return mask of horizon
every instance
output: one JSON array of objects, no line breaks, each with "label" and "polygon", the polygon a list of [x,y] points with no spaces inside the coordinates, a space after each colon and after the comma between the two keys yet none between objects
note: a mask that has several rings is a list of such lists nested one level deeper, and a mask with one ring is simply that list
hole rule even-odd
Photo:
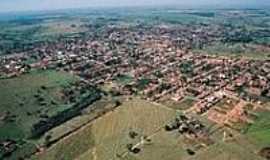
[{"label": "horizon", "polygon": [[233,8],[237,9],[242,8],[261,9],[269,8],[270,6],[267,2],[267,0],[261,0],[259,3],[255,0],[244,0],[232,1],[228,2],[225,0],[221,0],[217,1],[213,0],[201,0],[194,2],[197,0],[191,0],[187,1],[185,0],[180,2],[176,2],[176,0],[172,0],[165,2],[155,2],[152,0],[148,0],[143,2],[143,0],[138,0],[133,3],[129,0],[125,0],[117,1],[122,4],[117,4],[111,0],[103,0],[99,2],[96,0],[92,1],[91,3],[86,0],[76,0],[78,1],[70,0],[66,0],[65,5],[63,5],[63,0],[48,0],[41,2],[43,3],[32,0],[16,0],[12,1],[2,0],[0,3],[0,13],[10,13],[25,12],[48,11],[52,11],[73,9],[104,8],[125,8],[148,7],[170,7],[182,9],[203,9],[207,8],[216,9],[222,9]]}]

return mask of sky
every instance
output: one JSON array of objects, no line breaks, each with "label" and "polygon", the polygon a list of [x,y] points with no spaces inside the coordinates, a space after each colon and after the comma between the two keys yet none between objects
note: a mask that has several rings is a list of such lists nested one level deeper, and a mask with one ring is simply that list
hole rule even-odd
[{"label": "sky", "polygon": [[270,0],[0,0],[0,12],[21,11],[44,10],[50,10],[70,8],[95,7],[108,7],[141,6],[162,6],[164,5],[169,6],[188,7],[190,8],[195,7],[208,6],[215,7],[215,6],[220,8],[223,7],[227,8],[230,7],[232,8],[241,6],[242,7],[250,7],[248,8],[257,7],[261,7],[270,6]]}]

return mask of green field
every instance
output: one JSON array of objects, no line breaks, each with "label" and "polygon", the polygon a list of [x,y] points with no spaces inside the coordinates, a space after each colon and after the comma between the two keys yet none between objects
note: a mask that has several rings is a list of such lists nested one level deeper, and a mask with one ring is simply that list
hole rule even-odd
[{"label": "green field", "polygon": [[1,121],[0,136],[1,139],[14,138],[18,139],[29,136],[29,132],[31,127],[33,123],[37,122],[42,114],[52,115],[68,107],[67,105],[63,105],[64,102],[61,97],[61,89],[68,86],[71,82],[75,82],[76,78],[68,74],[63,72],[50,71],[38,72],[39,71],[24,75],[17,78],[8,79],[4,79],[0,80],[0,91],[1,89],[0,98],[0,102],[1,116],[5,117],[5,120]]},{"label": "green field", "polygon": [[[0,98],[0,118],[1,116],[0,125],[0,140],[3,141],[7,140],[7,139],[16,141],[18,149],[16,151],[11,157],[10,160],[17,156],[21,155],[25,152],[27,155],[27,148],[31,150],[36,147],[27,139],[31,136],[32,125],[36,123],[42,119],[48,117],[66,109],[70,106],[65,104],[65,101],[62,97],[62,90],[67,87],[73,82],[77,81],[77,78],[69,74],[64,72],[50,71],[32,71],[34,72],[10,79],[0,79],[0,91],[1,89]],[[26,151],[22,151],[23,148]]]},{"label": "green field", "polygon": [[270,145],[270,115],[269,117],[270,112],[268,111],[260,111],[262,112],[258,112],[257,118],[254,123],[248,129],[246,134],[248,138],[249,139],[261,149],[261,148],[265,147],[269,147]]}]

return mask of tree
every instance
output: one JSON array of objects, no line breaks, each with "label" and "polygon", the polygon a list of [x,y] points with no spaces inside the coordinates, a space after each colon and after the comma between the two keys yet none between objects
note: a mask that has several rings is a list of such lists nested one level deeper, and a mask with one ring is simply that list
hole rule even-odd
[{"label": "tree", "polygon": [[133,139],[137,137],[135,136],[139,136],[137,135],[139,134],[134,131],[130,131],[129,133],[129,137]]},{"label": "tree", "polygon": [[49,134],[49,135],[46,136],[45,139],[44,145],[47,147],[49,147],[51,138],[53,137]]}]

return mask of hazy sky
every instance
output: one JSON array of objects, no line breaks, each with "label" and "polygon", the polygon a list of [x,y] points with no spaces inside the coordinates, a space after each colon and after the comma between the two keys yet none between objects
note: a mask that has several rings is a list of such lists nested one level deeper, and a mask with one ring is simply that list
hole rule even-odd
[{"label": "hazy sky", "polygon": [[31,10],[42,10],[55,9],[68,8],[91,7],[109,7],[114,6],[112,7],[121,6],[142,6],[165,5],[169,5],[183,7],[192,7],[209,6],[228,7],[245,6],[249,7],[270,6],[270,0],[0,0],[0,12],[14,11]]}]

